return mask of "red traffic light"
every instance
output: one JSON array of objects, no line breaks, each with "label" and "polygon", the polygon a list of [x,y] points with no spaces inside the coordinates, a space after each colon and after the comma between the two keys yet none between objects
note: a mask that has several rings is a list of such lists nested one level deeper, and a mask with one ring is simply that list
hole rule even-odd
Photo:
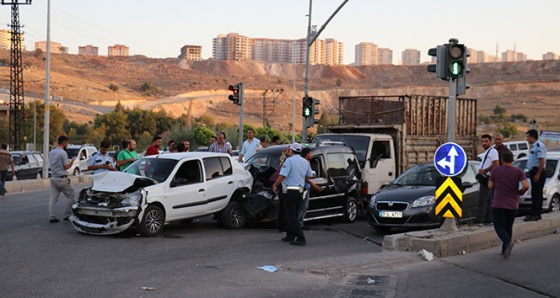
[{"label": "red traffic light", "polygon": [[239,86],[237,85],[233,86],[235,85],[230,85],[228,88],[229,91],[233,91],[234,94],[237,94],[239,91]]}]

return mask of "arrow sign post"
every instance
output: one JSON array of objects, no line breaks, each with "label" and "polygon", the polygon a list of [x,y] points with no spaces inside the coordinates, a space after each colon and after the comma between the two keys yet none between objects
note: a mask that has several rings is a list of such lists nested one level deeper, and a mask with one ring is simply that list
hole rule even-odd
[{"label": "arrow sign post", "polygon": [[446,218],[460,218],[462,215],[462,192],[460,188],[462,184],[461,178],[457,177],[438,177],[436,181],[436,200],[435,215],[441,215]]},{"label": "arrow sign post", "polygon": [[467,157],[465,152],[463,148],[457,144],[452,142],[449,142],[442,145],[436,150],[434,158],[434,164],[439,173],[445,176],[449,177],[453,177],[462,173],[466,166],[467,162]]}]

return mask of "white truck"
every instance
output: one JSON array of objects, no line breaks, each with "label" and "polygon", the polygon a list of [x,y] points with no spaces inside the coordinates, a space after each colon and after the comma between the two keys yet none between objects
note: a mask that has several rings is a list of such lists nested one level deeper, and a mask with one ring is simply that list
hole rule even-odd
[{"label": "white truck", "polygon": [[[448,140],[447,130],[448,97],[413,95],[404,95],[400,96],[375,96],[339,97],[339,123],[328,127],[332,133],[318,134],[312,142],[341,142],[353,147],[356,152],[362,171],[362,179],[367,185],[367,197],[371,196],[413,165],[432,162],[437,148]],[[463,147],[469,159],[473,161],[476,157],[476,99],[458,98],[456,104],[457,110],[455,143]]]}]

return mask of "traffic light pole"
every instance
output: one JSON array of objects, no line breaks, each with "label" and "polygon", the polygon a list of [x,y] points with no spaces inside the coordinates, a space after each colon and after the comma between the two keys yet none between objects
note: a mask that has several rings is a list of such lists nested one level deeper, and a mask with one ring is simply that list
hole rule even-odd
[{"label": "traffic light pole", "polygon": [[[449,80],[449,91],[448,114],[448,120],[447,118],[448,126],[448,142],[455,142],[456,126],[456,103],[457,79],[451,78]],[[445,218],[440,230],[445,231],[459,231],[456,223],[455,218]]]},{"label": "traffic light pole", "polygon": [[239,116],[240,114],[239,127],[239,141],[238,150],[242,149],[243,142],[244,120],[244,83],[240,82],[242,83],[239,83],[239,93],[240,109]]}]

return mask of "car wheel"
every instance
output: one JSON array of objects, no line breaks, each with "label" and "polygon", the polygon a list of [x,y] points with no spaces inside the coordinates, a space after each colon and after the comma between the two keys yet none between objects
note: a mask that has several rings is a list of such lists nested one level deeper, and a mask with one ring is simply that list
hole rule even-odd
[{"label": "car wheel", "polygon": [[161,235],[163,229],[165,216],[162,210],[159,206],[151,205],[146,208],[142,220],[140,224],[140,232],[143,236],[150,237],[155,237]]},{"label": "car wheel", "polygon": [[73,172],[74,177],[75,176],[80,175],[80,169],[79,168],[75,168]]},{"label": "car wheel", "polygon": [[552,197],[549,207],[549,212],[555,212],[560,210],[560,195],[556,194]]},{"label": "car wheel", "polygon": [[373,226],[374,230],[379,233],[382,234],[386,234],[390,232],[391,228],[392,227],[380,226]]},{"label": "car wheel", "polygon": [[247,221],[247,217],[246,216],[245,211],[239,202],[229,202],[225,209],[221,211],[220,218],[220,222],[228,229],[238,229],[243,228]]},{"label": "car wheel", "polygon": [[357,201],[354,197],[350,196],[348,196],[345,205],[344,214],[344,218],[346,222],[350,223],[354,222],[357,217],[358,211],[358,206]]}]

